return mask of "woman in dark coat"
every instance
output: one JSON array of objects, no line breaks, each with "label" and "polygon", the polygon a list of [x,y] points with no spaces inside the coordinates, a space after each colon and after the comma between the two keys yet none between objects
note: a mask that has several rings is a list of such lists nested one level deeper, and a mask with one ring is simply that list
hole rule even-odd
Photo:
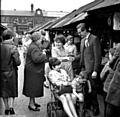
[{"label": "woman in dark coat", "polygon": [[10,115],[15,114],[14,109],[14,105],[15,97],[18,97],[18,77],[17,66],[21,64],[20,57],[19,59],[19,54],[16,46],[15,46],[13,41],[12,40],[12,33],[13,35],[12,31],[8,30],[5,30],[3,33],[2,38],[3,36],[3,40],[0,45],[1,49],[1,57],[0,55],[1,62],[1,66],[0,73],[1,71],[0,86],[1,86],[0,89],[1,89],[0,92],[0,97],[4,98],[3,99],[3,101],[5,105],[5,115],[9,115],[10,113]]},{"label": "woman in dark coat", "polygon": [[37,107],[41,106],[35,103],[35,98],[38,97],[42,97],[44,92],[44,86],[43,88],[44,80],[44,71],[45,63],[47,59],[46,55],[43,53],[42,52],[39,46],[39,45],[41,41],[41,37],[40,33],[36,32],[34,33],[33,33],[31,37],[32,41],[31,44],[30,44],[27,52],[26,61],[24,72],[24,79],[23,94],[28,97],[30,98],[30,100],[28,108],[31,110],[35,111],[39,111],[40,109]]}]

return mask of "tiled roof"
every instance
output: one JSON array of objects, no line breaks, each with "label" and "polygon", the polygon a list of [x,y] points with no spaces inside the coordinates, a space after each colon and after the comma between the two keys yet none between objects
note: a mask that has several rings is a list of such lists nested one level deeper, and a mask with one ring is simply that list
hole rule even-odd
[{"label": "tiled roof", "polygon": [[33,11],[33,13],[30,11],[26,11],[18,10],[20,11],[14,10],[1,10],[1,15],[14,16],[34,16],[35,13]]}]

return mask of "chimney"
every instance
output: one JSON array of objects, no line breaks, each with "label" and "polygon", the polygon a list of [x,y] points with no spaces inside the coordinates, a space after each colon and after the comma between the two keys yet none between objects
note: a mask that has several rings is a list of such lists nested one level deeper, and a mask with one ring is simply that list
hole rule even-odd
[{"label": "chimney", "polygon": [[33,14],[33,10],[34,6],[35,5],[31,4],[31,11]]}]

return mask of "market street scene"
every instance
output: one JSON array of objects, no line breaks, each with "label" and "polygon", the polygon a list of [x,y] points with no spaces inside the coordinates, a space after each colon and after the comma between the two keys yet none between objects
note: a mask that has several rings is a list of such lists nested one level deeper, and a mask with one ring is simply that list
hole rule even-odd
[{"label": "market street scene", "polygon": [[[15,106],[16,116],[14,117],[47,117],[47,103],[51,100],[51,96],[50,89],[44,88],[45,89],[44,93],[45,93],[44,97],[40,98],[36,100],[38,104],[39,102],[40,106],[41,104],[40,111],[36,112],[30,111],[28,108],[28,103],[29,101],[27,97],[26,97],[22,94],[23,84],[23,80],[24,76],[23,75],[24,65],[23,50],[22,48],[21,50],[19,50],[21,61],[22,59],[22,64],[19,66],[18,71],[18,87],[19,95],[17,99],[16,97]],[[101,112],[99,116],[96,117],[103,117],[103,99],[101,95],[97,96],[99,97],[99,100]],[[5,114],[4,113],[4,108],[3,103],[1,98],[0,103],[0,117],[5,117],[1,115]],[[89,109],[88,111],[91,115],[91,117],[93,117],[92,114],[92,113]]]},{"label": "market street scene", "polygon": [[57,2],[54,0],[49,1],[47,0],[42,1],[34,0],[25,1],[5,0],[1,2],[0,47],[1,56],[0,57],[1,64],[0,75],[1,73],[0,82],[0,117],[120,117],[120,0],[89,0],[85,1],[75,0],[69,0]]}]

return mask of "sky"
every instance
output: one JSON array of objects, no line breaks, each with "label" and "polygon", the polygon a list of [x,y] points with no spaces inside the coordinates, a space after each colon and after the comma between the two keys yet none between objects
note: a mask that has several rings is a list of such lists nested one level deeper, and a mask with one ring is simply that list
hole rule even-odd
[{"label": "sky", "polygon": [[39,8],[46,11],[63,11],[70,12],[74,10],[75,9],[81,8],[80,7],[85,5],[95,0],[1,0],[1,10],[15,10],[13,9],[20,10],[31,10],[31,4],[34,4],[34,10],[38,8]]}]

